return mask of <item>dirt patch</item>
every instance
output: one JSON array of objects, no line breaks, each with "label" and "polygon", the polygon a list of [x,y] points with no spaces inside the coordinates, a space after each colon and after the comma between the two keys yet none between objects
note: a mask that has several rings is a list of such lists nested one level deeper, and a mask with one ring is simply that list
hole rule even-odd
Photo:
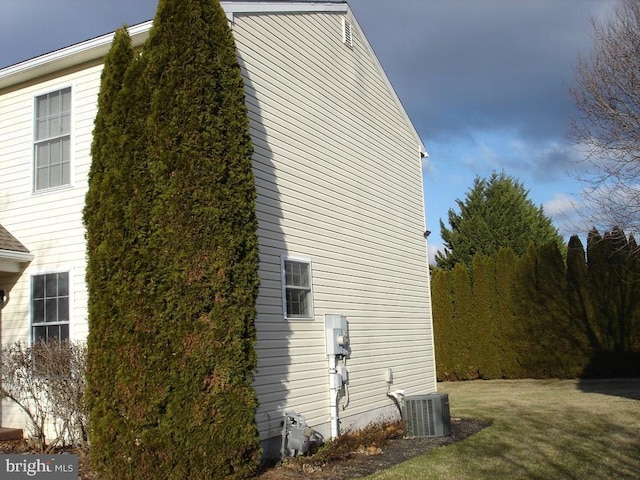
[{"label": "dirt patch", "polygon": [[257,480],[279,480],[286,479],[301,480],[305,479],[322,480],[343,480],[364,477],[403,462],[414,456],[422,454],[441,446],[465,439],[487,427],[490,423],[476,420],[458,419],[452,419],[452,434],[442,437],[430,437],[389,439],[381,449],[368,449],[354,452],[344,459],[320,464],[307,463],[294,461],[275,465],[267,465],[259,475],[254,478]]},{"label": "dirt patch", "polygon": [[[388,468],[404,461],[414,456],[422,454],[438,447],[462,440],[480,431],[490,423],[475,420],[461,419],[452,419],[452,434],[442,437],[398,438],[387,440],[382,448],[366,448],[349,453],[343,459],[328,461],[323,463],[305,462],[296,460],[275,464],[265,464],[254,480],[303,480],[307,479],[320,480],[343,480],[363,477]],[[24,440],[0,442],[0,453],[36,453]],[[79,454],[79,480],[99,480],[90,471],[86,455]],[[72,450],[67,453],[77,453]]]}]

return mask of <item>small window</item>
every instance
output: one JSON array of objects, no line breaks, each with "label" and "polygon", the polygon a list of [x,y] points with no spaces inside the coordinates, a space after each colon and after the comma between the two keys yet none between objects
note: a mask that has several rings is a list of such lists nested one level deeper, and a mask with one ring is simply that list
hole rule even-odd
[{"label": "small window", "polygon": [[35,102],[34,145],[34,190],[37,191],[70,184],[71,130],[71,87],[36,97]]},{"label": "small window", "polygon": [[287,258],[282,258],[283,307],[286,318],[313,318],[312,285],[311,262],[306,260]]},{"label": "small window", "polygon": [[31,296],[32,340],[34,344],[40,341],[48,341],[53,339],[64,340],[69,340],[69,319],[70,315],[69,284],[69,272],[36,275],[32,277]]}]

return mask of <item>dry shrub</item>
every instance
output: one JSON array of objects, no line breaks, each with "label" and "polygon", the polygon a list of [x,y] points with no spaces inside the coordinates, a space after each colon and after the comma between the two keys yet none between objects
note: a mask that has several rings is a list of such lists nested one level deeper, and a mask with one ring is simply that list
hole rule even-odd
[{"label": "dry shrub", "polygon": [[348,459],[355,455],[364,454],[379,454],[389,439],[399,438],[403,436],[403,427],[401,421],[395,421],[381,420],[371,423],[362,429],[356,430],[347,430],[336,438],[327,442],[310,455],[302,457],[294,457],[289,461],[310,465],[316,465]]},{"label": "dry shrub", "polygon": [[[7,347],[3,348],[0,366],[1,383],[0,388],[0,397],[12,401],[26,414],[28,429],[35,448],[41,451],[48,451],[60,447],[74,446],[80,449],[87,449],[87,414],[84,402],[86,356],[86,346],[66,341],[51,340],[47,342],[38,342],[32,346],[27,346],[19,342]],[[49,428],[53,433],[53,438],[47,443]]]}]

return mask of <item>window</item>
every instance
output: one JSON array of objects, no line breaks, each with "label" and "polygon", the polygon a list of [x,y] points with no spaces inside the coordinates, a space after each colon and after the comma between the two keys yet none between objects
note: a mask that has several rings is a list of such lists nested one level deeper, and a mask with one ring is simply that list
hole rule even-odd
[{"label": "window", "polygon": [[31,298],[32,338],[34,344],[40,341],[47,341],[54,338],[61,340],[69,340],[69,272],[62,273],[52,273],[32,276]]},{"label": "window", "polygon": [[287,258],[282,257],[282,264],[283,302],[283,307],[285,314],[285,318],[313,318],[311,262],[306,260]]},{"label": "window", "polygon": [[70,184],[71,128],[71,87],[36,97],[35,104],[34,149],[34,191]]}]

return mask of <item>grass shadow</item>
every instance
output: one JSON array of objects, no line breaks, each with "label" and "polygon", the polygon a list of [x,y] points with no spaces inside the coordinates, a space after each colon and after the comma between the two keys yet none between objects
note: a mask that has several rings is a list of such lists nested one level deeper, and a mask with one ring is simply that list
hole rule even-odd
[{"label": "grass shadow", "polygon": [[637,400],[640,400],[640,378],[614,378],[610,379],[581,379],[578,384],[579,390],[586,393],[594,393],[620,397]]}]

